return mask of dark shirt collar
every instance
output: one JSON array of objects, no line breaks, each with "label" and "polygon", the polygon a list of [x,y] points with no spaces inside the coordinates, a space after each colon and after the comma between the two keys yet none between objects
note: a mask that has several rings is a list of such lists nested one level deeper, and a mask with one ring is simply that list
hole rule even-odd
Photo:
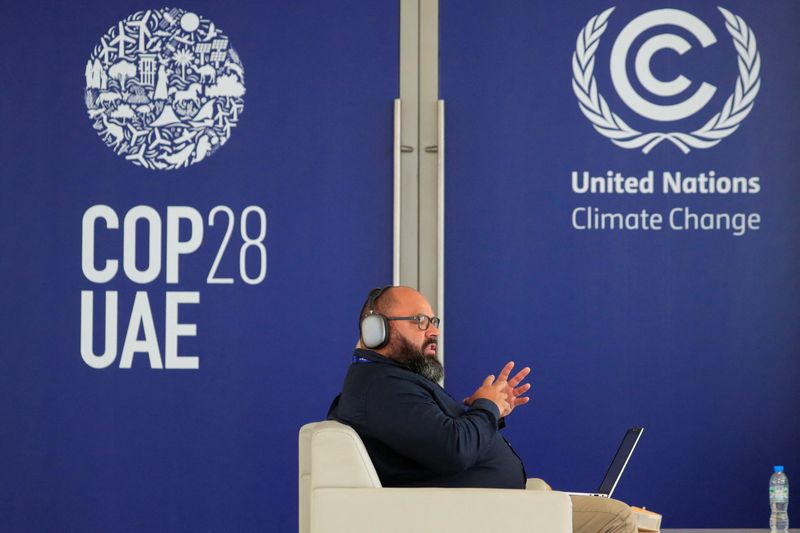
[{"label": "dark shirt collar", "polygon": [[373,350],[368,349],[356,348],[353,355],[355,361],[359,358],[367,360],[372,363],[376,363],[387,364],[400,367],[408,370],[408,366],[388,358]]},{"label": "dark shirt collar", "polygon": [[373,350],[368,349],[356,348],[353,355],[353,364],[371,364],[373,363],[386,364],[401,368],[412,373],[420,379],[427,383],[431,383],[443,391],[446,390],[436,382],[431,381],[423,377],[414,371],[407,365],[388,358]]}]

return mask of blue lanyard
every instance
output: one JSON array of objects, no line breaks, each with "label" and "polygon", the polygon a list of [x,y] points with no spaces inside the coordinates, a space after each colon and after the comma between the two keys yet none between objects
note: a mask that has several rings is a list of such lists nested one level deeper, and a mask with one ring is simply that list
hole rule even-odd
[{"label": "blue lanyard", "polygon": [[359,363],[372,363],[374,362],[368,359],[357,355],[353,355],[353,362],[354,364]]}]

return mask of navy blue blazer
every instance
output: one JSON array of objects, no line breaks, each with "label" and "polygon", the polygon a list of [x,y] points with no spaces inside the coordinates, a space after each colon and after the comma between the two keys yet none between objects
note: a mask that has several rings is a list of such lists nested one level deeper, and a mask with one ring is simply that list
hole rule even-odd
[{"label": "navy blue blazer", "polygon": [[328,419],[337,420],[354,428],[363,441],[383,486],[427,486],[505,488],[525,488],[526,475],[522,462],[499,431],[497,406],[489,400],[479,398],[468,408],[450,396],[437,384],[411,371],[408,367],[370,350],[357,349],[351,366],[345,378],[341,394],[335,398],[328,413]]}]

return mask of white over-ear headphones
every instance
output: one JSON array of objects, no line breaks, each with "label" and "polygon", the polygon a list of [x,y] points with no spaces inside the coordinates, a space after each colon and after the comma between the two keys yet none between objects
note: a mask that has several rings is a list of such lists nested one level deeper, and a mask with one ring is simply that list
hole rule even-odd
[{"label": "white over-ear headphones", "polygon": [[367,348],[374,349],[379,349],[385,346],[389,340],[389,331],[387,319],[382,315],[375,312],[375,307],[376,301],[384,291],[393,286],[389,285],[381,288],[376,288],[371,291],[369,295],[368,306],[369,314],[361,321],[360,328],[362,344]]}]

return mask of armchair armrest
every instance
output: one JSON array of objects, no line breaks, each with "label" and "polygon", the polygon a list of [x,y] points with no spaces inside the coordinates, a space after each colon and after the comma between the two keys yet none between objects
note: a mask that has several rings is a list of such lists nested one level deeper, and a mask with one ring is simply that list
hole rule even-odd
[{"label": "armchair armrest", "polygon": [[463,533],[505,530],[529,533],[572,533],[571,498],[566,494],[561,492],[502,489],[430,488],[316,488],[311,493],[311,533],[406,533],[410,531],[417,533],[438,533],[449,531]]}]

